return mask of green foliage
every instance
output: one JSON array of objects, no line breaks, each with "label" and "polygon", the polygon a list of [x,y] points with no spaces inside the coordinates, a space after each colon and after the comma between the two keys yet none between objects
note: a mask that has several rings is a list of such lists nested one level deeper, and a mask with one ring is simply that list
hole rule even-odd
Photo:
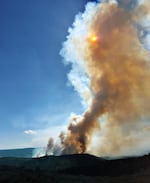
[{"label": "green foliage", "polygon": [[150,156],[136,158],[132,158],[116,160],[106,160],[98,158],[93,156],[87,155],[68,155],[64,156],[57,157],[53,156],[34,159],[28,158],[0,158],[0,183],[34,183],[32,182],[39,183],[149,183],[150,177]]}]

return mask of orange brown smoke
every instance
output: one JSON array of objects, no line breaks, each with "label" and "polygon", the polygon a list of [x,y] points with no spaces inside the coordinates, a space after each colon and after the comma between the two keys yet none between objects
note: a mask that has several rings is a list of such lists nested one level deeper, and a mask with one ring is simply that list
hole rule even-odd
[{"label": "orange brown smoke", "polygon": [[[146,141],[150,140],[149,130],[150,114],[150,58],[149,51],[141,40],[139,31],[137,25],[143,27],[144,18],[148,17],[149,13],[149,1],[144,1],[132,9],[128,10],[119,5],[116,1],[109,1],[97,4],[93,3],[88,4],[84,13],[77,16],[72,28],[69,30],[69,34],[65,43],[61,54],[62,54],[67,61],[72,64],[72,70],[69,76],[71,81],[85,102],[87,102],[87,109],[82,116],[74,116],[71,120],[66,133],[60,133],[61,144],[63,148],[62,153],[68,154],[71,153],[80,153],[89,152],[103,156],[110,155],[118,155],[135,153],[133,147],[137,148],[139,146],[143,148],[142,143],[144,144]],[[95,34],[98,38],[95,42],[89,41],[89,36]],[[81,87],[79,87],[80,78],[82,79],[81,83]],[[150,146],[148,147],[150,151]]]}]

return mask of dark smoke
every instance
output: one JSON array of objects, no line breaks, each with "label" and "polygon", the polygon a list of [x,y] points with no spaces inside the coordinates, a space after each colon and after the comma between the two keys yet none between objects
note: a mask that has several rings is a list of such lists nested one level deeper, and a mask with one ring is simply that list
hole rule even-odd
[{"label": "dark smoke", "polygon": [[[111,0],[98,3],[87,3],[85,12],[77,16],[73,25],[69,30],[69,34],[61,52],[61,54],[67,62],[72,64],[72,69],[68,76],[71,82],[82,98],[88,109],[80,116],[73,116],[69,123],[68,130],[64,133],[60,133],[60,145],[62,154],[79,153],[89,152],[97,155],[106,156],[112,156],[138,154],[144,153],[150,151],[149,143],[150,137],[149,133],[150,123],[150,55],[147,43],[148,42],[147,35],[143,33],[146,31],[146,25],[150,23],[150,2],[147,0],[140,1],[122,0],[117,1]],[[96,41],[92,41],[93,34],[96,38]]]}]

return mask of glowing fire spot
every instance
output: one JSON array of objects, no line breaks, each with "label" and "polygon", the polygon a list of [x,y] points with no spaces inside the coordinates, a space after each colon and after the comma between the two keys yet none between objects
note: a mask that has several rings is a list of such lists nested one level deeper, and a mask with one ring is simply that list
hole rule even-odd
[{"label": "glowing fire spot", "polygon": [[96,42],[98,39],[98,37],[94,35],[90,36],[90,41],[92,42]]}]

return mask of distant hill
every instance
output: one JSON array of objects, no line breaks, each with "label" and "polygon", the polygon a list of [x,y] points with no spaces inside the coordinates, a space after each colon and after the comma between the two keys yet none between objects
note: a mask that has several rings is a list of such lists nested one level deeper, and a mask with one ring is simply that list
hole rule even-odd
[{"label": "distant hill", "polygon": [[0,157],[18,157],[31,158],[34,150],[34,148],[25,148],[23,149],[12,149],[4,150],[0,150]]}]

